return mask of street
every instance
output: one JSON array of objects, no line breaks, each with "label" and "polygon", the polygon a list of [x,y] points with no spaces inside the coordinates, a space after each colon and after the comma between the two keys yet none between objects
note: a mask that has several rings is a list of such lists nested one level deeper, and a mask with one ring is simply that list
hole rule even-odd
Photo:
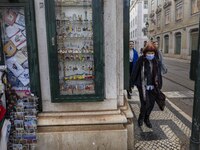
[{"label": "street", "polygon": [[167,65],[168,73],[164,75],[164,85],[163,90],[166,91],[174,91],[179,90],[177,91],[186,90],[194,90],[194,81],[193,81],[189,79],[190,65],[190,61],[186,60],[175,59],[166,57],[165,56],[164,60],[166,67]]},{"label": "street", "polygon": [[194,85],[194,81],[193,81],[189,79],[190,67],[190,62],[191,61],[178,59],[168,58],[167,57],[163,59],[168,69],[168,73],[163,76],[163,89],[162,89],[165,93],[168,99],[183,111],[192,118],[193,102]]}]

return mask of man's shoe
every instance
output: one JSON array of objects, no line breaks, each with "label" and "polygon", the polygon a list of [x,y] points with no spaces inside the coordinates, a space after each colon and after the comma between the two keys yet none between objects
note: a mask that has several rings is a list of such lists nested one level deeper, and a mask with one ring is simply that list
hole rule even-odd
[{"label": "man's shoe", "polygon": [[144,121],[146,125],[148,128],[152,128],[152,124],[150,122],[149,118],[146,118]]}]

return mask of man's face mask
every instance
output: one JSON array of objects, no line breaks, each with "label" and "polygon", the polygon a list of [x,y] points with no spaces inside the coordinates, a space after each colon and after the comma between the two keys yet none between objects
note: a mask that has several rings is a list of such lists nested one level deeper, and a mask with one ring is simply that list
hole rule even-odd
[{"label": "man's face mask", "polygon": [[155,53],[153,52],[148,52],[146,53],[146,57],[149,61],[150,60],[154,59],[155,55]]}]

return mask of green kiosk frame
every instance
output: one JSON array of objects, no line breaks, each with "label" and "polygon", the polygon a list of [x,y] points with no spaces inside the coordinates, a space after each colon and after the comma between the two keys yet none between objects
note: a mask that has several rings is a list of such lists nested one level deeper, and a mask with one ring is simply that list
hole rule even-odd
[{"label": "green kiosk frame", "polygon": [[[47,26],[48,42],[49,62],[50,74],[51,96],[52,102],[56,103],[63,102],[81,102],[102,101],[104,98],[104,62],[103,39],[103,0],[79,1],[73,2],[69,1],[65,2],[60,2],[46,0],[46,18]],[[59,46],[61,42],[62,46]]]}]

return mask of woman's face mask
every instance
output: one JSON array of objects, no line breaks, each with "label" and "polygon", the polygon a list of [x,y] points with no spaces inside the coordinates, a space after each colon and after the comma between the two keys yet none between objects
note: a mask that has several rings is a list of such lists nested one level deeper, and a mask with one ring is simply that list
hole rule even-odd
[{"label": "woman's face mask", "polygon": [[150,60],[154,59],[155,55],[155,53],[153,52],[149,52],[146,54],[146,58],[149,60]]}]

